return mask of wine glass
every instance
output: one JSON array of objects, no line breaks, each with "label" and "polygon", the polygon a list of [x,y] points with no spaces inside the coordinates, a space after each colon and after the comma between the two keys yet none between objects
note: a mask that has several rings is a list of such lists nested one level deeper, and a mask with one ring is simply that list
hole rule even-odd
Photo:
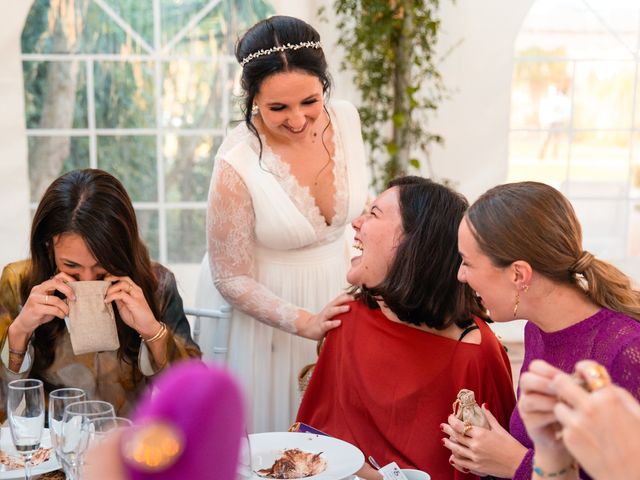
[{"label": "wine glass", "polygon": [[240,447],[238,463],[237,478],[239,480],[248,480],[253,478],[252,459],[250,441],[246,427],[244,433],[240,440]]},{"label": "wine glass", "polygon": [[83,425],[93,419],[100,418],[111,418],[115,417],[115,412],[113,406],[107,402],[96,400],[87,400],[73,403],[66,406],[62,422],[62,432],[58,449],[58,453],[63,459],[63,466],[68,479],[73,480],[78,480],[79,473],[87,443],[86,434],[86,430],[83,431]]},{"label": "wine glass", "polygon": [[50,431],[52,446],[60,464],[64,461],[58,452],[59,440],[62,434],[62,422],[66,406],[72,403],[84,400],[86,396],[85,392],[78,388],[62,388],[51,391],[49,395],[48,423]]},{"label": "wine glass", "polygon": [[91,419],[84,423],[82,427],[83,433],[83,437],[86,441],[86,445],[84,449],[92,448],[100,443],[114,430],[132,426],[132,421],[123,417],[104,417]]},{"label": "wine glass", "polygon": [[40,447],[41,438],[44,426],[45,407],[44,398],[43,382],[36,379],[22,379],[13,381],[8,384],[7,410],[10,429],[13,442],[16,449],[24,459],[24,476],[25,480],[31,479],[31,459],[36,450]]}]

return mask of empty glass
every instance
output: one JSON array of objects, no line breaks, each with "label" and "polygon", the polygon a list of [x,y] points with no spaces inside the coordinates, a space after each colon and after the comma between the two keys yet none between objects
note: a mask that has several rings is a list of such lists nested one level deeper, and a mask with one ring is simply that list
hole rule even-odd
[{"label": "empty glass", "polygon": [[62,434],[62,423],[65,409],[67,405],[84,400],[86,396],[83,390],[76,388],[63,388],[52,391],[49,395],[48,424],[49,425],[52,447],[59,462],[62,466],[63,460],[58,453],[58,448],[59,440]]},{"label": "empty glass", "polygon": [[109,417],[107,418],[98,418],[92,419],[84,423],[82,427],[83,431],[83,437],[86,441],[85,450],[93,447],[100,443],[113,431],[117,429],[130,427],[132,424],[131,420],[123,417]]},{"label": "empty glass", "polygon": [[43,384],[41,380],[31,379],[14,380],[8,384],[7,403],[7,412],[11,434],[14,446],[24,459],[24,479],[29,480],[31,477],[31,458],[40,445],[44,424],[45,409]]},{"label": "empty glass", "polygon": [[79,472],[88,441],[86,437],[87,432],[86,427],[83,431],[83,426],[91,420],[99,418],[111,418],[115,417],[115,412],[113,406],[107,402],[95,400],[73,402],[65,407],[62,424],[62,435],[59,442],[58,453],[63,459],[63,466],[68,479],[73,480],[78,480],[79,476]]}]

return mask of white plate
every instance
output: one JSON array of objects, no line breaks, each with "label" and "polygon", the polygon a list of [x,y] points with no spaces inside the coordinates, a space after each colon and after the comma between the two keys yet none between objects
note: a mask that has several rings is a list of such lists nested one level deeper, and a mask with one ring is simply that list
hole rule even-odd
[{"label": "white plate", "polygon": [[[306,452],[315,453],[322,452],[322,456],[327,462],[327,467],[325,471],[317,475],[306,477],[305,480],[333,480],[345,478],[357,472],[364,465],[364,455],[357,447],[336,438],[321,435],[293,432],[274,432],[270,433],[249,434],[251,450],[252,466],[253,471],[271,467],[276,459],[281,456],[283,450],[297,448]],[[254,473],[251,480],[265,479]]]},{"label": "white plate", "polygon": [[[9,427],[3,427],[0,432],[0,449],[12,456],[19,456],[13,444]],[[53,451],[51,451],[50,456],[48,460],[32,468],[32,473],[34,476],[59,469],[60,467]],[[24,479],[24,469],[4,470],[5,466],[0,463],[0,480],[19,479]],[[51,442],[49,430],[45,428],[41,440],[41,447],[51,448]]]}]

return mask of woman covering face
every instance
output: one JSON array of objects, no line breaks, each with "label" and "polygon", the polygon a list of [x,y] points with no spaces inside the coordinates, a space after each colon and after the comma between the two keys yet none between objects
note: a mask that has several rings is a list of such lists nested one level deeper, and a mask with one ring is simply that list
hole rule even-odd
[{"label": "woman covering face", "polygon": [[[478,399],[490,405],[487,414],[496,425],[505,424],[514,402],[509,365],[504,350],[481,317],[483,313],[471,291],[456,279],[460,259],[457,247],[457,229],[467,207],[466,199],[446,187],[419,177],[404,177],[394,181],[371,205],[368,211],[352,222],[355,230],[354,246],[362,253],[352,259],[347,278],[354,286],[356,301],[351,303],[349,313],[342,315],[342,326],[328,334],[298,413],[298,420],[358,446],[367,456],[372,455],[380,465],[395,461],[402,467],[423,469],[438,479],[467,478],[448,464],[449,453],[434,433],[449,412],[460,388],[474,389]],[[379,474],[367,466],[357,474],[364,478],[379,479]]]},{"label": "woman covering face", "polygon": [[[242,69],[241,84],[244,96],[244,122],[230,131],[217,153],[210,191],[208,214],[208,252],[214,285],[233,308],[226,362],[240,379],[250,402],[252,423],[249,429],[253,432],[286,430],[294,418],[299,401],[297,376],[302,368],[316,359],[316,342],[330,329],[341,324],[334,317],[349,309],[343,303],[351,298],[342,294],[349,257],[345,226],[363,211],[367,198],[368,176],[358,114],[352,104],[337,100],[329,101],[330,79],[319,34],[311,25],[292,17],[276,16],[257,23],[237,42],[236,57]],[[203,346],[211,344],[215,332],[204,327],[201,336]],[[211,354],[212,346],[204,351]]]},{"label": "woman covering face", "polygon": [[[597,361],[609,371],[614,382],[629,390],[636,398],[640,398],[640,358],[637,354],[640,343],[640,292],[632,288],[629,279],[614,267],[583,250],[581,228],[570,202],[559,192],[550,186],[535,182],[522,182],[498,186],[483,194],[469,210],[459,227],[459,244],[462,260],[458,275],[460,280],[475,290],[494,321],[503,322],[518,318],[528,320],[525,329],[525,351],[522,371],[526,372],[532,359],[542,359],[557,369],[570,373],[577,362],[586,358]],[[452,461],[457,468],[505,478],[528,479],[532,476],[533,443],[528,436],[518,412],[514,411],[511,418],[509,432],[503,430],[477,431],[463,436],[464,425],[451,416],[445,431],[451,438],[443,440],[452,453]],[[565,454],[566,465],[557,465],[559,471],[572,464],[569,454]],[[563,452],[560,440],[553,447]]]},{"label": "woman covering face", "polygon": [[[200,357],[200,351],[191,339],[189,327],[173,275],[161,265],[151,262],[147,249],[140,239],[135,213],[129,197],[121,183],[113,176],[101,170],[87,169],[70,172],[53,181],[43,196],[33,218],[30,243],[31,253],[30,259],[6,265],[0,280],[1,304],[7,312],[2,321],[9,327],[3,332],[2,370],[5,381],[30,376],[43,379],[47,391],[62,387],[80,387],[91,397],[96,397],[112,403],[120,414],[127,414],[149,378],[179,358]],[[113,306],[119,349],[76,356],[65,321],[77,300],[72,284],[98,280],[107,282],[106,290],[97,302]]]}]

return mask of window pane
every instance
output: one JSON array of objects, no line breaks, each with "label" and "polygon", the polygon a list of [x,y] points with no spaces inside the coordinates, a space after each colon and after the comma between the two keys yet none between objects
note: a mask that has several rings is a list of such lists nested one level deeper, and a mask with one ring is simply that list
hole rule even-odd
[{"label": "window pane", "polygon": [[581,223],[584,237],[583,246],[585,250],[592,251],[605,258],[619,258],[624,255],[626,248],[626,230],[628,217],[626,200],[579,200],[570,198]]},{"label": "window pane", "polygon": [[640,202],[632,202],[629,214],[629,242],[628,240],[629,249],[628,256],[640,256]]},{"label": "window pane", "polygon": [[157,210],[136,209],[136,213],[140,234],[145,244],[149,250],[150,255],[152,259],[159,260],[160,256],[159,249],[159,215]]},{"label": "window pane", "polygon": [[633,89],[635,74],[635,62],[602,62],[580,62],[576,63],[574,103],[574,127],[579,128],[630,128],[633,105]]},{"label": "window pane", "polygon": [[196,263],[200,262],[206,250],[206,210],[167,210],[168,261],[175,263]]},{"label": "window pane", "polygon": [[99,136],[98,141],[98,167],[108,171],[120,179],[134,202],[145,201],[157,201],[156,139],[154,136]]},{"label": "window pane", "polygon": [[509,181],[516,181],[537,180],[559,188],[566,177],[568,156],[568,135],[564,133],[551,131],[544,131],[540,132],[513,132],[510,136],[509,154],[510,158]]},{"label": "window pane", "polygon": [[571,62],[552,62],[522,61],[516,63],[512,88],[511,113],[511,127],[515,129],[520,128],[567,128],[570,122],[571,112]]},{"label": "window pane", "polygon": [[640,199],[640,133],[636,132],[633,135],[633,147],[632,164],[630,178],[630,193],[633,198]]},{"label": "window pane", "polygon": [[200,62],[174,61],[165,65],[164,70],[163,99],[163,122],[165,127],[184,128],[220,128],[222,124],[223,102],[225,101],[224,84],[221,77],[219,61],[208,63]]},{"label": "window pane", "polygon": [[37,202],[51,182],[64,173],[79,168],[86,168],[90,167],[89,154],[89,141],[87,137],[50,136],[44,137],[28,137],[28,156],[29,162],[30,196],[32,202]]},{"label": "window pane", "polygon": [[625,132],[616,133],[606,132],[576,132],[571,147],[571,164],[568,193],[572,194],[596,196],[604,196],[617,195],[626,196],[629,171],[629,158],[630,154],[629,133]]},{"label": "window pane", "polygon": [[166,199],[171,202],[188,201],[206,201],[208,192],[209,184],[213,168],[213,158],[220,144],[220,139],[208,136],[188,136],[166,135],[164,147],[165,171]]},{"label": "window pane", "polygon": [[99,128],[151,128],[155,127],[156,110],[154,93],[153,66],[150,62],[111,62],[103,61],[94,64],[96,125]]},{"label": "window pane", "polygon": [[56,129],[87,128],[86,80],[85,63],[77,61],[69,62],[52,61],[48,62],[24,61],[23,66],[26,122],[28,129]]}]

